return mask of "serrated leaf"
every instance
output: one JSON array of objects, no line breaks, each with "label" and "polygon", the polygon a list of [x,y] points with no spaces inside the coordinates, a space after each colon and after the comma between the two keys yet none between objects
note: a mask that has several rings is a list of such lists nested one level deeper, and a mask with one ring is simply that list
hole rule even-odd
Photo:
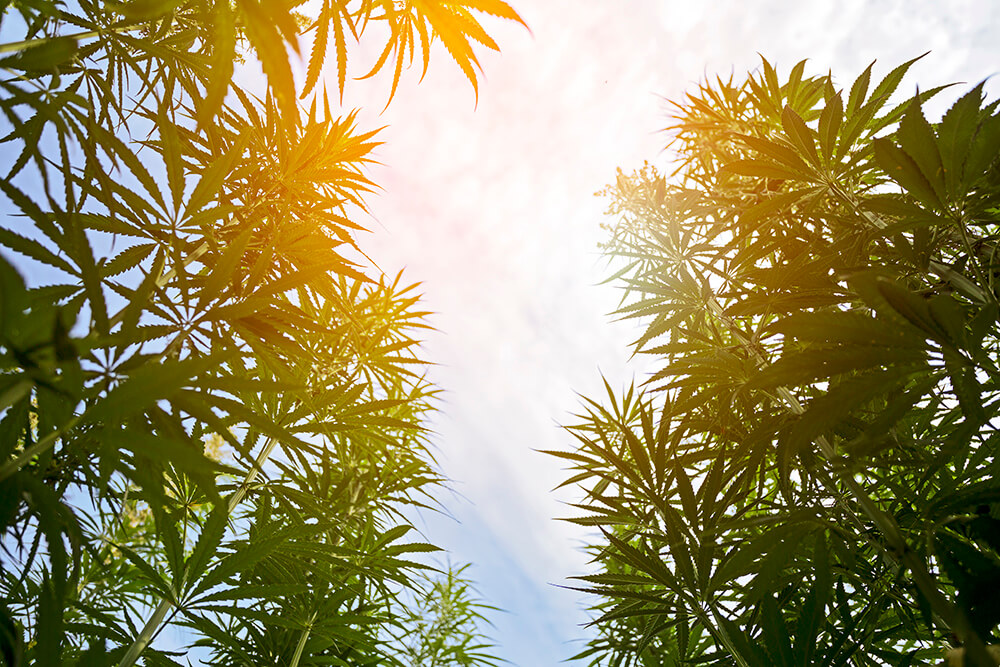
[{"label": "serrated leaf", "polygon": [[298,121],[299,114],[297,109],[293,75],[283,37],[278,28],[273,22],[269,14],[257,0],[240,0],[239,4],[244,20],[243,24],[245,28],[250,42],[257,54],[267,78],[269,87],[273,90],[282,114],[286,121],[294,123]]},{"label": "serrated leaf", "polygon": [[[328,46],[328,41],[331,21],[336,23],[335,30],[339,29],[341,33],[335,36],[335,41],[343,39],[343,28],[340,24],[340,3],[331,4],[330,0],[324,0],[320,13],[314,24],[316,31],[316,35],[313,41],[305,80],[300,98],[305,99],[312,90],[318,80],[324,64]],[[338,41],[338,83],[342,96],[344,83],[346,76],[346,61],[340,57]],[[340,68],[342,62],[344,67]]]},{"label": "serrated leaf", "polygon": [[874,152],[877,163],[889,177],[928,208],[936,209],[941,208],[942,204],[935,192],[934,188],[924,175],[915,160],[903,150],[897,146],[889,139],[880,138],[874,140]]},{"label": "serrated leaf", "polygon": [[144,277],[140,284],[131,295],[128,304],[109,322],[112,327],[116,324],[122,323],[121,332],[132,332],[137,328],[140,318],[147,307],[149,299],[158,285],[164,266],[165,254],[162,250],[158,250],[149,271]]},{"label": "serrated leaf", "polygon": [[115,276],[132,269],[136,267],[152,253],[157,248],[156,244],[137,244],[127,248],[101,267],[101,275],[106,278]]},{"label": "serrated leaf", "polygon": [[855,116],[864,103],[867,95],[872,70],[874,63],[873,61],[853,83],[849,94],[847,108],[846,112],[849,118]]},{"label": "serrated leaf", "polygon": [[815,142],[812,129],[808,127],[803,120],[789,105],[782,110],[781,122],[787,136],[791,142],[799,151],[800,155],[811,165],[819,167],[820,163],[819,157],[816,151]]},{"label": "serrated leaf", "polygon": [[937,139],[933,130],[923,115],[919,99],[913,99],[904,115],[895,136],[901,149],[913,159],[924,178],[931,186],[937,199],[943,202],[946,198],[945,175]]},{"label": "serrated leaf", "polygon": [[210,563],[211,559],[215,557],[225,531],[229,517],[227,503],[220,501],[215,504],[202,527],[199,537],[190,555],[186,560],[184,567],[185,579],[188,588],[203,575]]},{"label": "serrated leaf", "polygon": [[964,197],[970,184],[964,184],[964,167],[972,139],[979,125],[984,83],[980,83],[962,97],[946,112],[937,128],[938,143],[947,189],[949,201],[956,201]]},{"label": "serrated leaf", "polygon": [[0,244],[9,249],[72,275],[80,275],[79,271],[63,259],[38,242],[19,235],[4,228],[0,228]]},{"label": "serrated leaf", "polygon": [[765,644],[773,660],[773,664],[785,667],[792,667],[795,663],[790,636],[783,616],[772,596],[768,594],[763,599],[761,606],[761,615],[760,620]]},{"label": "serrated leaf", "polygon": [[226,245],[217,261],[213,265],[210,273],[206,276],[204,286],[200,292],[197,307],[200,310],[213,301],[232,283],[246,251],[248,245],[255,229],[249,226]]},{"label": "serrated leaf", "polygon": [[874,284],[877,291],[897,314],[935,340],[943,344],[950,344],[948,330],[938,322],[932,314],[928,302],[907,289],[890,280],[877,278]]},{"label": "serrated leaf", "polygon": [[125,380],[87,410],[83,419],[84,424],[103,424],[107,425],[120,423],[126,417],[144,410],[158,400],[168,399],[173,393],[183,388],[196,376],[216,366],[228,355],[218,354],[212,356],[153,364],[147,364],[135,370]]},{"label": "serrated leaf", "polygon": [[818,131],[822,155],[827,165],[831,165],[836,159],[837,142],[840,130],[844,120],[844,108],[841,94],[838,92],[828,98],[820,115]]},{"label": "serrated leaf", "polygon": [[235,17],[230,0],[215,0],[212,12],[212,36],[211,68],[213,75],[209,80],[204,97],[204,102],[198,108],[198,121],[201,128],[210,124],[221,108],[232,81],[236,56],[236,32]]},{"label": "serrated leaf", "polygon": [[182,149],[177,129],[167,112],[167,103],[162,103],[159,109],[157,127],[160,138],[159,144],[166,169],[169,188],[171,192],[175,213],[180,210],[185,188],[185,170],[182,158]]},{"label": "serrated leaf", "polygon": [[793,181],[808,181],[812,180],[809,174],[792,170],[769,161],[759,160],[738,160],[726,164],[721,168],[720,172],[753,177]]}]

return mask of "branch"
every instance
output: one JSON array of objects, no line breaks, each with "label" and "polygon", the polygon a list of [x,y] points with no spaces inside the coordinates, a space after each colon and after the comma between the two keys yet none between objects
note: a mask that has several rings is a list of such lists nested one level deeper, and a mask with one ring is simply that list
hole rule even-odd
[{"label": "branch", "polygon": [[102,37],[109,33],[119,33],[141,28],[146,23],[123,23],[103,29],[87,31],[65,35],[56,35],[0,44],[0,54],[13,53],[24,51],[28,49],[40,46],[54,39],[70,38],[79,41]]}]

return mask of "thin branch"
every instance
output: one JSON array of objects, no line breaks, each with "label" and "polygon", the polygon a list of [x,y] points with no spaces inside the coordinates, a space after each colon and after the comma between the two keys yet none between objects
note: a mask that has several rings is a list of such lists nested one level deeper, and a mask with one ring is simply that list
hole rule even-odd
[{"label": "thin branch", "polygon": [[31,48],[40,46],[54,39],[68,38],[80,41],[102,37],[109,33],[119,33],[141,28],[146,23],[124,23],[104,29],[87,31],[65,35],[56,35],[36,38],[14,42],[0,44],[0,54],[21,52]]}]

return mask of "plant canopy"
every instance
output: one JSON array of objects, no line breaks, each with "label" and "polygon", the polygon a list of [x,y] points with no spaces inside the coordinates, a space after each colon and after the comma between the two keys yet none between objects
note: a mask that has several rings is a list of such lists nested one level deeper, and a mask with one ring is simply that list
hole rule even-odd
[{"label": "plant canopy", "polygon": [[[308,17],[286,0],[27,0],[3,4],[0,54],[4,215],[0,236],[0,665],[177,665],[188,647],[154,640],[171,624],[214,665],[407,665],[407,650],[436,661],[446,654],[467,664],[495,664],[478,631],[479,609],[459,568],[432,576],[424,554],[438,549],[416,538],[403,509],[432,504],[431,490],[441,481],[428,451],[425,418],[435,398],[416,347],[427,324],[414,286],[375,273],[357,242],[367,198],[377,187],[367,175],[378,133],[358,129],[355,113],[337,117],[325,92],[316,93],[326,61],[335,63],[339,97],[345,93],[348,43],[378,35],[380,55],[368,75],[391,70],[390,100],[404,69],[417,55],[425,71],[434,41],[442,44],[476,90],[479,64],[473,44],[499,49],[480,23],[482,15],[522,22],[503,0],[322,0]],[[401,634],[414,610],[447,603],[457,610],[430,633]],[[256,91],[236,77],[242,62],[259,62],[265,75]],[[306,57],[304,82],[292,76],[296,53]]]},{"label": "plant canopy", "polygon": [[896,92],[912,60],[877,80],[870,67],[843,89],[829,76],[808,77],[801,62],[783,77],[768,61],[742,81],[715,79],[676,104],[670,129],[677,170],[665,175],[648,165],[607,189],[613,221],[607,248],[624,295],[618,315],[642,321],[644,330],[632,348],[653,360],[654,372],[642,386],[589,403],[571,430],[578,449],[554,453],[572,464],[570,483],[583,486],[582,515],[571,520],[601,530],[591,549],[598,571],[581,579],[583,589],[600,596],[595,608],[598,635],[578,657],[597,665],[824,665],[923,665],[938,662],[950,651],[951,664],[996,665],[1000,600],[1000,435],[996,420],[1000,405],[1000,307],[1000,118],[997,102],[985,102],[982,83],[960,97],[940,120],[929,122],[923,107],[940,87],[901,99]]}]

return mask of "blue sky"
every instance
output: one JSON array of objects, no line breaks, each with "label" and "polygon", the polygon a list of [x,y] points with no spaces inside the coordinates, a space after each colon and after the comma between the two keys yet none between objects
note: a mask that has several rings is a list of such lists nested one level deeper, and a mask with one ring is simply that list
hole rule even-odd
[{"label": "blue sky", "polygon": [[[613,287],[597,284],[607,273],[597,251],[604,204],[592,194],[614,179],[615,168],[636,169],[644,159],[665,166],[665,99],[676,99],[704,76],[740,74],[758,66],[760,53],[785,72],[800,59],[809,59],[809,73],[832,71],[838,84],[845,87],[874,59],[877,75],[930,49],[903,85],[908,92],[954,81],[968,82],[943,96],[936,108],[975,83],[996,73],[1000,57],[1000,11],[989,1],[874,0],[802,1],[510,0],[532,29],[489,22],[504,53],[484,55],[478,107],[471,88],[443,51],[435,51],[427,77],[417,86],[418,71],[409,73],[388,110],[379,116],[388,92],[384,81],[348,83],[345,107],[363,107],[362,122],[367,127],[387,126],[372,176],[385,190],[371,199],[374,233],[360,243],[388,274],[403,269],[410,281],[421,281],[436,333],[429,334],[425,356],[438,364],[431,374],[446,393],[434,425],[441,466],[454,483],[442,500],[452,517],[424,515],[422,528],[458,562],[471,562],[482,598],[506,612],[493,615],[501,655],[520,667],[555,666],[578,650],[586,633],[585,596],[555,586],[586,570],[585,532],[553,518],[568,515],[572,492],[551,492],[563,478],[560,462],[534,450],[571,448],[570,437],[559,429],[580,405],[579,395],[601,396],[601,373],[617,388],[642,375],[642,367],[627,360],[631,328],[608,317],[618,298]],[[360,52],[356,61],[372,62],[377,53]]]}]

